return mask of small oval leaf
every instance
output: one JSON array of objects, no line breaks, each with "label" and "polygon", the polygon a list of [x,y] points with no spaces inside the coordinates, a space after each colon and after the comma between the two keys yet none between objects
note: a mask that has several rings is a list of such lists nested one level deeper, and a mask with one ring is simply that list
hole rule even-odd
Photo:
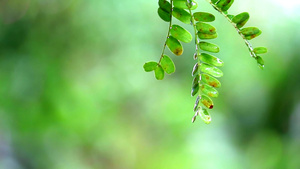
[{"label": "small oval leaf", "polygon": [[192,76],[194,76],[198,71],[199,66],[198,63],[196,63],[193,68],[192,72]]},{"label": "small oval leaf", "polygon": [[193,15],[195,20],[197,21],[208,22],[213,22],[215,20],[215,16],[213,14],[204,12],[195,12]]},{"label": "small oval leaf", "polygon": [[223,76],[223,72],[219,69],[213,66],[206,64],[204,64],[204,63],[200,65],[200,70],[205,73],[209,74],[216,77],[221,77]]},{"label": "small oval leaf", "polygon": [[206,74],[202,74],[201,77],[202,77],[201,80],[202,82],[207,84],[213,87],[217,88],[221,87],[221,85],[220,81],[219,81],[215,78],[211,76]]},{"label": "small oval leaf", "polygon": [[191,16],[186,10],[178,8],[173,8],[173,10],[172,15],[180,21],[187,24],[190,24],[191,20]]},{"label": "small oval leaf", "polygon": [[213,102],[209,97],[205,95],[201,95],[201,103],[206,107],[210,109],[214,108],[213,107]]},{"label": "small oval leaf", "polygon": [[202,84],[200,88],[202,92],[206,94],[211,97],[218,97],[219,94],[217,90],[214,88],[206,84]]},{"label": "small oval leaf", "polygon": [[243,27],[247,22],[249,20],[250,16],[248,12],[244,12],[242,13],[241,13],[235,16],[232,20],[235,24],[236,22],[236,26],[239,28]]},{"label": "small oval leaf", "polygon": [[220,67],[224,65],[224,62],[218,58],[212,55],[206,53],[202,53],[200,56],[200,60],[206,63],[211,64],[211,65]]},{"label": "small oval leaf", "polygon": [[193,80],[192,85],[193,86],[199,85],[199,83],[200,77],[198,73]]},{"label": "small oval leaf", "polygon": [[253,50],[255,54],[263,54],[268,52],[267,48],[263,47],[256,47],[258,48],[254,48],[254,50]]},{"label": "small oval leaf", "polygon": [[210,124],[212,119],[210,114],[209,113],[206,109],[202,109],[204,110],[199,110],[198,114],[199,114],[201,118],[204,122],[204,123],[209,124]]},{"label": "small oval leaf", "polygon": [[163,69],[167,74],[171,74],[175,72],[175,66],[172,60],[169,56],[165,55],[163,55],[163,56],[160,63],[161,63],[161,65]]},{"label": "small oval leaf", "polygon": [[166,0],[159,0],[159,2],[158,3],[160,8],[165,11],[170,13],[171,12],[171,8],[172,8],[170,3]]},{"label": "small oval leaf", "polygon": [[198,93],[199,89],[199,84],[197,84],[192,87],[191,96],[194,96]]},{"label": "small oval leaf", "polygon": [[213,34],[203,34],[205,33],[198,32],[198,37],[201,39],[213,39],[217,38],[218,34],[217,36],[217,33]]},{"label": "small oval leaf", "polygon": [[220,0],[219,2],[218,0],[217,7],[223,11],[227,11],[231,6],[233,4],[234,0]]},{"label": "small oval leaf", "polygon": [[196,53],[195,52],[193,57],[195,61],[198,57],[198,54]]},{"label": "small oval leaf", "polygon": [[190,6],[191,10],[195,10],[198,6],[198,5],[194,0],[192,1],[191,2],[189,6],[188,7],[188,2],[185,0],[173,0],[173,6],[177,8],[185,9],[189,9]]},{"label": "small oval leaf", "polygon": [[181,44],[177,39],[172,36],[169,36],[168,40],[167,41],[167,45],[171,52],[178,56],[181,55],[182,55],[183,51],[183,48]]},{"label": "small oval leaf", "polygon": [[258,36],[262,33],[261,30],[257,29],[259,28],[253,27],[246,27],[248,28],[243,28],[241,31],[241,32],[245,37],[247,40],[250,40]]},{"label": "small oval leaf", "polygon": [[151,61],[146,63],[145,63],[143,67],[146,72],[150,72],[156,69],[157,65],[157,62]]},{"label": "small oval leaf", "polygon": [[164,76],[164,72],[163,68],[159,65],[158,64],[155,70],[155,76],[157,80],[163,80]]},{"label": "small oval leaf", "polygon": [[165,21],[168,22],[170,22],[171,18],[171,16],[170,12],[168,12],[160,8],[158,8],[158,11],[157,11],[160,18]]},{"label": "small oval leaf", "polygon": [[171,35],[175,38],[181,41],[186,43],[190,43],[192,40],[192,35],[185,29],[178,25],[172,25],[172,29],[170,31]]},{"label": "small oval leaf", "polygon": [[264,59],[263,61],[262,57],[258,56],[256,58],[258,65],[261,69],[264,69]]},{"label": "small oval leaf", "polygon": [[218,53],[220,51],[219,47],[215,44],[202,41],[202,42],[199,43],[200,50],[201,49],[205,51],[216,53]]},{"label": "small oval leaf", "polygon": [[207,34],[216,34],[216,28],[213,26],[209,24],[201,22],[197,22],[196,24],[196,28],[200,33]]}]

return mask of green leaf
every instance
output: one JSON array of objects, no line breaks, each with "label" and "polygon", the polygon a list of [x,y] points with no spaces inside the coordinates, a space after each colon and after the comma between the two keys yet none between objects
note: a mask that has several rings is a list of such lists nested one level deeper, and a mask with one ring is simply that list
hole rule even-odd
[{"label": "green leaf", "polygon": [[243,27],[247,22],[248,21],[250,17],[249,13],[245,12],[241,13],[235,16],[232,20],[235,24],[236,22],[236,26],[239,28]]},{"label": "green leaf", "polygon": [[201,103],[206,107],[210,109],[214,108],[213,107],[213,102],[209,97],[205,95],[201,95]]},{"label": "green leaf", "polygon": [[[189,3],[185,0],[173,0],[173,6],[177,8],[185,9],[189,9],[188,4]],[[191,10],[195,10],[198,6],[198,4],[193,0],[190,5]]]},{"label": "green leaf", "polygon": [[190,24],[191,20],[191,17],[190,12],[189,14],[186,10],[178,8],[173,8],[173,10],[172,15],[180,21],[187,24]]},{"label": "green leaf", "polygon": [[164,76],[164,71],[162,67],[160,67],[162,66],[158,64],[155,70],[155,76],[157,80],[163,80]]},{"label": "green leaf", "polygon": [[228,14],[227,17],[231,20],[236,16]]},{"label": "green leaf", "polygon": [[210,64],[214,66],[219,66],[219,67],[224,65],[224,62],[218,58],[212,55],[205,53],[201,53],[200,58],[200,60],[206,63]]},{"label": "green leaf", "polygon": [[200,96],[197,96],[194,106],[194,112],[196,112],[197,111],[199,107],[198,107],[200,99]]},{"label": "green leaf", "polygon": [[172,36],[169,36],[168,40],[167,41],[167,45],[171,52],[178,56],[182,55],[183,51],[183,48],[181,44],[177,39]]},{"label": "green leaf", "polygon": [[198,71],[199,66],[198,63],[196,63],[193,68],[192,75],[193,77]]},{"label": "green leaf", "polygon": [[204,64],[204,63],[200,65],[200,70],[205,73],[209,74],[216,77],[221,77],[223,76],[223,72],[219,69],[213,66],[206,64]]},{"label": "green leaf", "polygon": [[241,31],[241,32],[245,37],[247,40],[250,40],[258,36],[262,33],[261,30],[257,29],[259,28],[253,27],[246,27],[248,28],[243,28]]},{"label": "green leaf", "polygon": [[170,31],[171,35],[175,38],[181,41],[186,43],[190,43],[192,40],[192,35],[185,29],[178,25],[172,25],[172,29]]},{"label": "green leaf", "polygon": [[197,84],[192,87],[191,96],[194,96],[198,93],[199,89],[199,83]]},{"label": "green leaf", "polygon": [[198,37],[201,39],[214,39],[218,37],[217,33],[213,34],[207,34],[199,32],[198,33]]},{"label": "green leaf", "polygon": [[201,80],[202,82],[207,84],[213,87],[217,88],[221,87],[221,83],[215,78],[206,74],[201,74],[201,78],[202,76]]},{"label": "green leaf", "polygon": [[150,72],[156,69],[158,63],[153,61],[152,61],[145,63],[143,67],[146,72]]},{"label": "green leaf", "polygon": [[195,12],[193,15],[195,20],[198,21],[207,22],[211,22],[215,20],[215,16],[212,14],[204,12]]},{"label": "green leaf", "polygon": [[171,74],[175,72],[175,66],[172,60],[169,56],[165,55],[163,55],[163,56],[160,63],[161,63],[161,65],[163,69],[167,74]]},{"label": "green leaf", "polygon": [[211,123],[211,119],[212,119],[210,114],[209,113],[206,109],[202,109],[204,110],[199,110],[198,114],[199,114],[201,118],[204,122],[204,123],[209,124]]},{"label": "green leaf", "polygon": [[264,69],[264,60],[259,56],[256,57],[256,58],[258,65],[261,69]]},{"label": "green leaf", "polygon": [[216,2],[220,1],[218,0],[212,0],[210,1],[214,4],[216,4]]},{"label": "green leaf", "polygon": [[170,3],[166,0],[159,0],[159,2],[158,3],[160,8],[165,11],[170,13],[171,12],[171,8],[172,8]]},{"label": "green leaf", "polygon": [[218,97],[218,95],[219,95],[217,90],[214,88],[206,84],[202,84],[200,87],[202,92],[206,94],[211,97]]},{"label": "green leaf", "polygon": [[207,34],[216,34],[216,28],[213,26],[209,24],[201,22],[197,22],[196,24],[196,28],[200,33]]},{"label": "green leaf", "polygon": [[218,53],[220,51],[219,47],[215,44],[202,41],[199,43],[200,50],[201,49],[205,51],[216,53]]},{"label": "green leaf", "polygon": [[160,8],[158,8],[158,14],[161,19],[167,22],[170,22],[171,18],[171,16],[170,12],[168,12]]},{"label": "green leaf", "polygon": [[262,54],[267,53],[268,49],[267,51],[267,48],[263,47],[256,47],[258,48],[254,48],[254,50],[253,50],[255,54]]},{"label": "green leaf", "polygon": [[199,77],[198,73],[193,80],[192,85],[192,87],[197,86],[199,86],[200,75]]},{"label": "green leaf", "polygon": [[216,5],[217,7],[223,11],[227,11],[231,6],[233,4],[234,0],[220,0]]}]

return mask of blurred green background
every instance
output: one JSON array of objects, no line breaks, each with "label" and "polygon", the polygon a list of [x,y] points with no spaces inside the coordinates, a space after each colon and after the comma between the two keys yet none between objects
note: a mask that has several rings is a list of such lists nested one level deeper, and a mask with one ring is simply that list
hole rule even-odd
[{"label": "blurred green background", "polygon": [[[293,0],[277,1],[271,0],[236,0],[230,11],[233,15],[247,10],[252,16],[247,26],[258,26],[264,33],[252,42],[255,47],[267,46],[270,52],[264,56],[266,68],[261,71],[257,66],[255,60],[251,58],[245,45],[232,26],[204,0],[199,1],[199,10],[214,13],[218,19],[212,24],[218,28],[219,39],[210,41],[220,46],[221,51],[218,55],[225,63],[223,69],[224,75],[221,79],[220,98],[214,99],[215,107],[211,112],[213,121],[210,125],[205,125],[199,118],[193,125],[190,121],[193,115],[193,106],[195,98],[190,97],[191,79],[193,63],[194,44],[183,44],[186,52],[181,56],[172,56],[177,67],[177,72],[161,81],[155,80],[153,73],[144,73],[142,66],[146,61],[159,59],[168,25],[157,16],[157,1],[133,0],[0,0],[0,169],[7,169],[237,169],[300,169],[300,59],[299,55],[300,51],[300,2]],[[189,31],[191,26],[182,24]]]}]

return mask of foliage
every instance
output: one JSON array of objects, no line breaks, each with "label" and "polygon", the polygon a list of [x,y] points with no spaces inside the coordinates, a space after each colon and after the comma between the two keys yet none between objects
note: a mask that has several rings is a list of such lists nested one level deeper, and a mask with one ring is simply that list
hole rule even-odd
[{"label": "foliage", "polygon": [[[172,24],[173,18],[175,18],[185,24],[189,24],[194,28],[195,48],[194,60],[198,61],[194,65],[192,72],[193,80],[191,94],[193,96],[197,96],[194,108],[195,115],[193,116],[192,121],[193,123],[199,115],[203,121],[208,124],[211,122],[211,116],[207,109],[211,109],[215,106],[211,98],[212,97],[218,97],[218,92],[215,88],[221,87],[221,83],[216,78],[223,77],[223,72],[217,67],[221,67],[224,65],[224,61],[209,53],[217,53],[221,50],[218,45],[208,42],[210,39],[214,39],[218,37],[216,28],[208,23],[215,21],[215,17],[213,14],[205,12],[191,12],[199,7],[195,0],[159,0],[158,3],[159,7],[158,12],[159,17],[164,21],[169,23],[169,27],[166,40],[163,49],[161,56],[158,62],[151,61],[144,64],[144,71],[149,72],[153,71],[157,80],[162,80],[164,77],[164,73],[171,74],[175,72],[175,66],[171,58],[165,54],[166,45],[173,54],[179,56],[183,54],[183,47],[181,42],[188,43],[192,42],[192,34],[179,25]],[[267,48],[261,47],[253,48],[249,40],[256,38],[262,33],[261,30],[256,27],[244,27],[250,17],[249,13],[243,12],[237,15],[228,14],[228,11],[234,2],[234,0],[213,0],[208,1],[212,7],[225,17],[233,26],[244,41],[249,50],[250,54],[257,62],[258,66],[262,69],[264,68],[264,60],[257,54],[262,54],[267,53]]]}]

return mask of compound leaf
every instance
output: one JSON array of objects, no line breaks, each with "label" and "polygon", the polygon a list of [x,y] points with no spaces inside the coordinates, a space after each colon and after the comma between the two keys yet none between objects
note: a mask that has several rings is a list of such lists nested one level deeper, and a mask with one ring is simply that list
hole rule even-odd
[{"label": "compound leaf", "polygon": [[244,12],[242,13],[241,13],[235,16],[232,20],[235,24],[236,22],[236,26],[239,28],[243,27],[247,22],[249,20],[250,16],[248,12]]},{"label": "compound leaf", "polygon": [[201,22],[197,22],[196,24],[196,28],[200,33],[207,34],[216,34],[216,28],[213,26],[209,24]]},{"label": "compound leaf", "polygon": [[202,76],[201,80],[202,82],[207,84],[213,87],[217,88],[221,87],[221,83],[215,78],[209,75],[205,74],[201,74],[201,78]]},{"label": "compound leaf", "polygon": [[245,37],[247,40],[250,40],[258,36],[262,33],[261,30],[257,29],[259,28],[253,27],[246,27],[248,28],[243,28],[241,31],[241,32]]},{"label": "compound leaf", "polygon": [[219,95],[217,90],[214,88],[206,84],[202,84],[200,88],[201,88],[201,91],[211,97],[218,97],[218,95]]}]

